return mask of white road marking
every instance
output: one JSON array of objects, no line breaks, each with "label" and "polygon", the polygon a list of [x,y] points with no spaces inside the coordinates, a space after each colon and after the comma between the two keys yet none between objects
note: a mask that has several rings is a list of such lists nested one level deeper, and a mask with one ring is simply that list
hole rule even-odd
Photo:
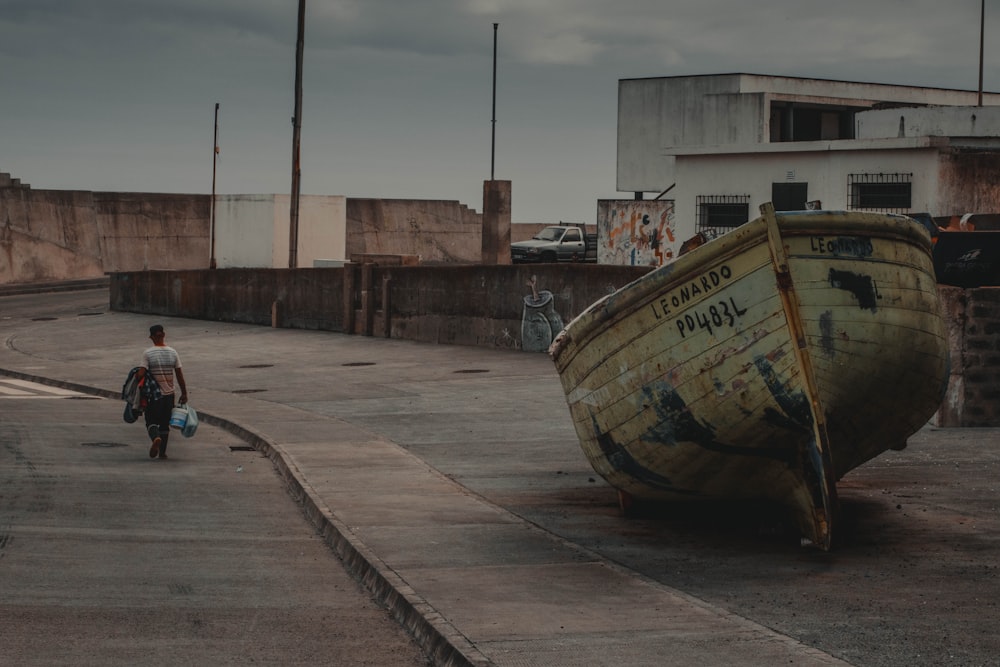
[{"label": "white road marking", "polygon": [[8,397],[21,396],[31,396],[36,395],[31,392],[18,389],[6,385],[0,380],[0,394]]},{"label": "white road marking", "polygon": [[0,399],[55,399],[81,397],[96,398],[83,393],[24,380],[9,378],[0,378]]}]

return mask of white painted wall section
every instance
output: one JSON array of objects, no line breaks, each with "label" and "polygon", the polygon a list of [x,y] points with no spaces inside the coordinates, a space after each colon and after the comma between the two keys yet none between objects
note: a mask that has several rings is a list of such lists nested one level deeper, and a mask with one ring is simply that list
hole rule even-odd
[{"label": "white painted wall section", "polygon": [[[225,195],[216,197],[215,229],[216,241],[216,263],[219,268],[288,268],[289,248],[290,195],[273,195]],[[346,248],[346,196],[301,195],[299,213],[297,266],[310,268],[317,259],[344,260]]]}]

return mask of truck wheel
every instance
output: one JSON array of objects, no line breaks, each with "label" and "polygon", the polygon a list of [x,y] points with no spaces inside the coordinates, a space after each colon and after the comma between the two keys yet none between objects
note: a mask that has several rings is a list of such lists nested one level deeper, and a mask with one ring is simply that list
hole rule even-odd
[{"label": "truck wheel", "polygon": [[541,257],[541,261],[544,263],[555,263],[557,260],[557,255],[553,252],[544,252]]}]

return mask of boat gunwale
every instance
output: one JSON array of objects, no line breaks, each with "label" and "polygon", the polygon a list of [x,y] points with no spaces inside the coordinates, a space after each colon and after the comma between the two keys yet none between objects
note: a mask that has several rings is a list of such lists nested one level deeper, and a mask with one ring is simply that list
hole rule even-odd
[{"label": "boat gunwale", "polygon": [[[560,372],[571,364],[575,354],[612,322],[657,295],[682,285],[708,266],[738,255],[756,245],[767,242],[767,226],[765,218],[761,216],[673,261],[646,274],[592,304],[573,319],[556,338],[548,352]],[[919,223],[904,215],[845,211],[796,211],[775,213],[781,236],[848,235],[904,241],[917,246],[930,257],[933,248],[930,235]],[[572,346],[574,354],[568,357],[563,356]]]}]

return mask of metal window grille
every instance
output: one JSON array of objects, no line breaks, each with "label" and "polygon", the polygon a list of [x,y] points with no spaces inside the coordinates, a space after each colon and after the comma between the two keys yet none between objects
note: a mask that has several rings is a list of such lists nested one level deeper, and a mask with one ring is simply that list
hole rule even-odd
[{"label": "metal window grille", "polygon": [[848,175],[848,208],[852,210],[863,210],[904,213],[910,211],[912,204],[912,173],[894,173],[886,174],[861,173]]},{"label": "metal window grille", "polygon": [[749,221],[749,209],[750,195],[717,195],[713,196],[696,196],[697,211],[696,218],[696,232],[710,232],[713,236],[723,234]]}]

